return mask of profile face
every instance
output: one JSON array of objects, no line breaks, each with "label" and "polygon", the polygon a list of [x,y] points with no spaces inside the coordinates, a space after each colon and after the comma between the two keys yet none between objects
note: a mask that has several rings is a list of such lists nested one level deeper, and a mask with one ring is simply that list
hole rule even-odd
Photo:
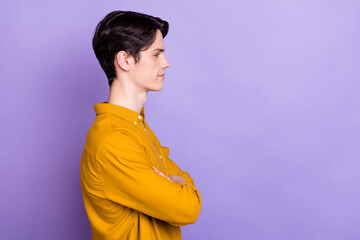
[{"label": "profile face", "polygon": [[170,65],[166,58],[164,54],[165,46],[164,48],[163,38],[160,30],[157,30],[156,37],[155,41],[145,50],[140,52],[140,61],[134,65],[133,72],[132,70],[131,76],[137,86],[147,91],[160,91],[163,87],[163,83],[165,71]]}]

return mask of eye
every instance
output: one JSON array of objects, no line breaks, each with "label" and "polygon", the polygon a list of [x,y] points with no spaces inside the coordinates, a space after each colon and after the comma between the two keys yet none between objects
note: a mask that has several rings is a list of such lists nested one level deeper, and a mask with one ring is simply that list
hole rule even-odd
[{"label": "eye", "polygon": [[158,53],[153,56],[159,57],[157,56],[161,53]]}]

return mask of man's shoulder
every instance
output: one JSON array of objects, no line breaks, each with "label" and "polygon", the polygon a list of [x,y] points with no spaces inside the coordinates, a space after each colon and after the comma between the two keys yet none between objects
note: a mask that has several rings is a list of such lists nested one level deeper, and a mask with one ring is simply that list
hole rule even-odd
[{"label": "man's shoulder", "polygon": [[114,141],[118,142],[121,138],[123,140],[136,141],[137,137],[136,134],[129,124],[125,121],[122,121],[118,119],[114,120],[112,116],[107,114],[101,114],[96,117],[92,125],[88,131],[86,138],[84,150],[92,155],[96,155],[98,149],[105,141],[110,142]]}]

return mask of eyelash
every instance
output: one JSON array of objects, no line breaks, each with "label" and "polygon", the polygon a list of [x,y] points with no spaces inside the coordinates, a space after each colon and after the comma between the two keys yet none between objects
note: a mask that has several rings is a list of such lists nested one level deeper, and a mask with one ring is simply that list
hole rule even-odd
[{"label": "eyelash", "polygon": [[158,57],[159,53],[157,54],[153,55],[157,57]]}]

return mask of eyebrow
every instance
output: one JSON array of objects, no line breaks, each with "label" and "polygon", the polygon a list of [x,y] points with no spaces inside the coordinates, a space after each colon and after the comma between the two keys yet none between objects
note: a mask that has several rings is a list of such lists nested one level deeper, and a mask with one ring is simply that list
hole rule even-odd
[{"label": "eyebrow", "polygon": [[153,50],[153,52],[156,51],[164,52],[166,50],[161,48],[157,48]]}]

